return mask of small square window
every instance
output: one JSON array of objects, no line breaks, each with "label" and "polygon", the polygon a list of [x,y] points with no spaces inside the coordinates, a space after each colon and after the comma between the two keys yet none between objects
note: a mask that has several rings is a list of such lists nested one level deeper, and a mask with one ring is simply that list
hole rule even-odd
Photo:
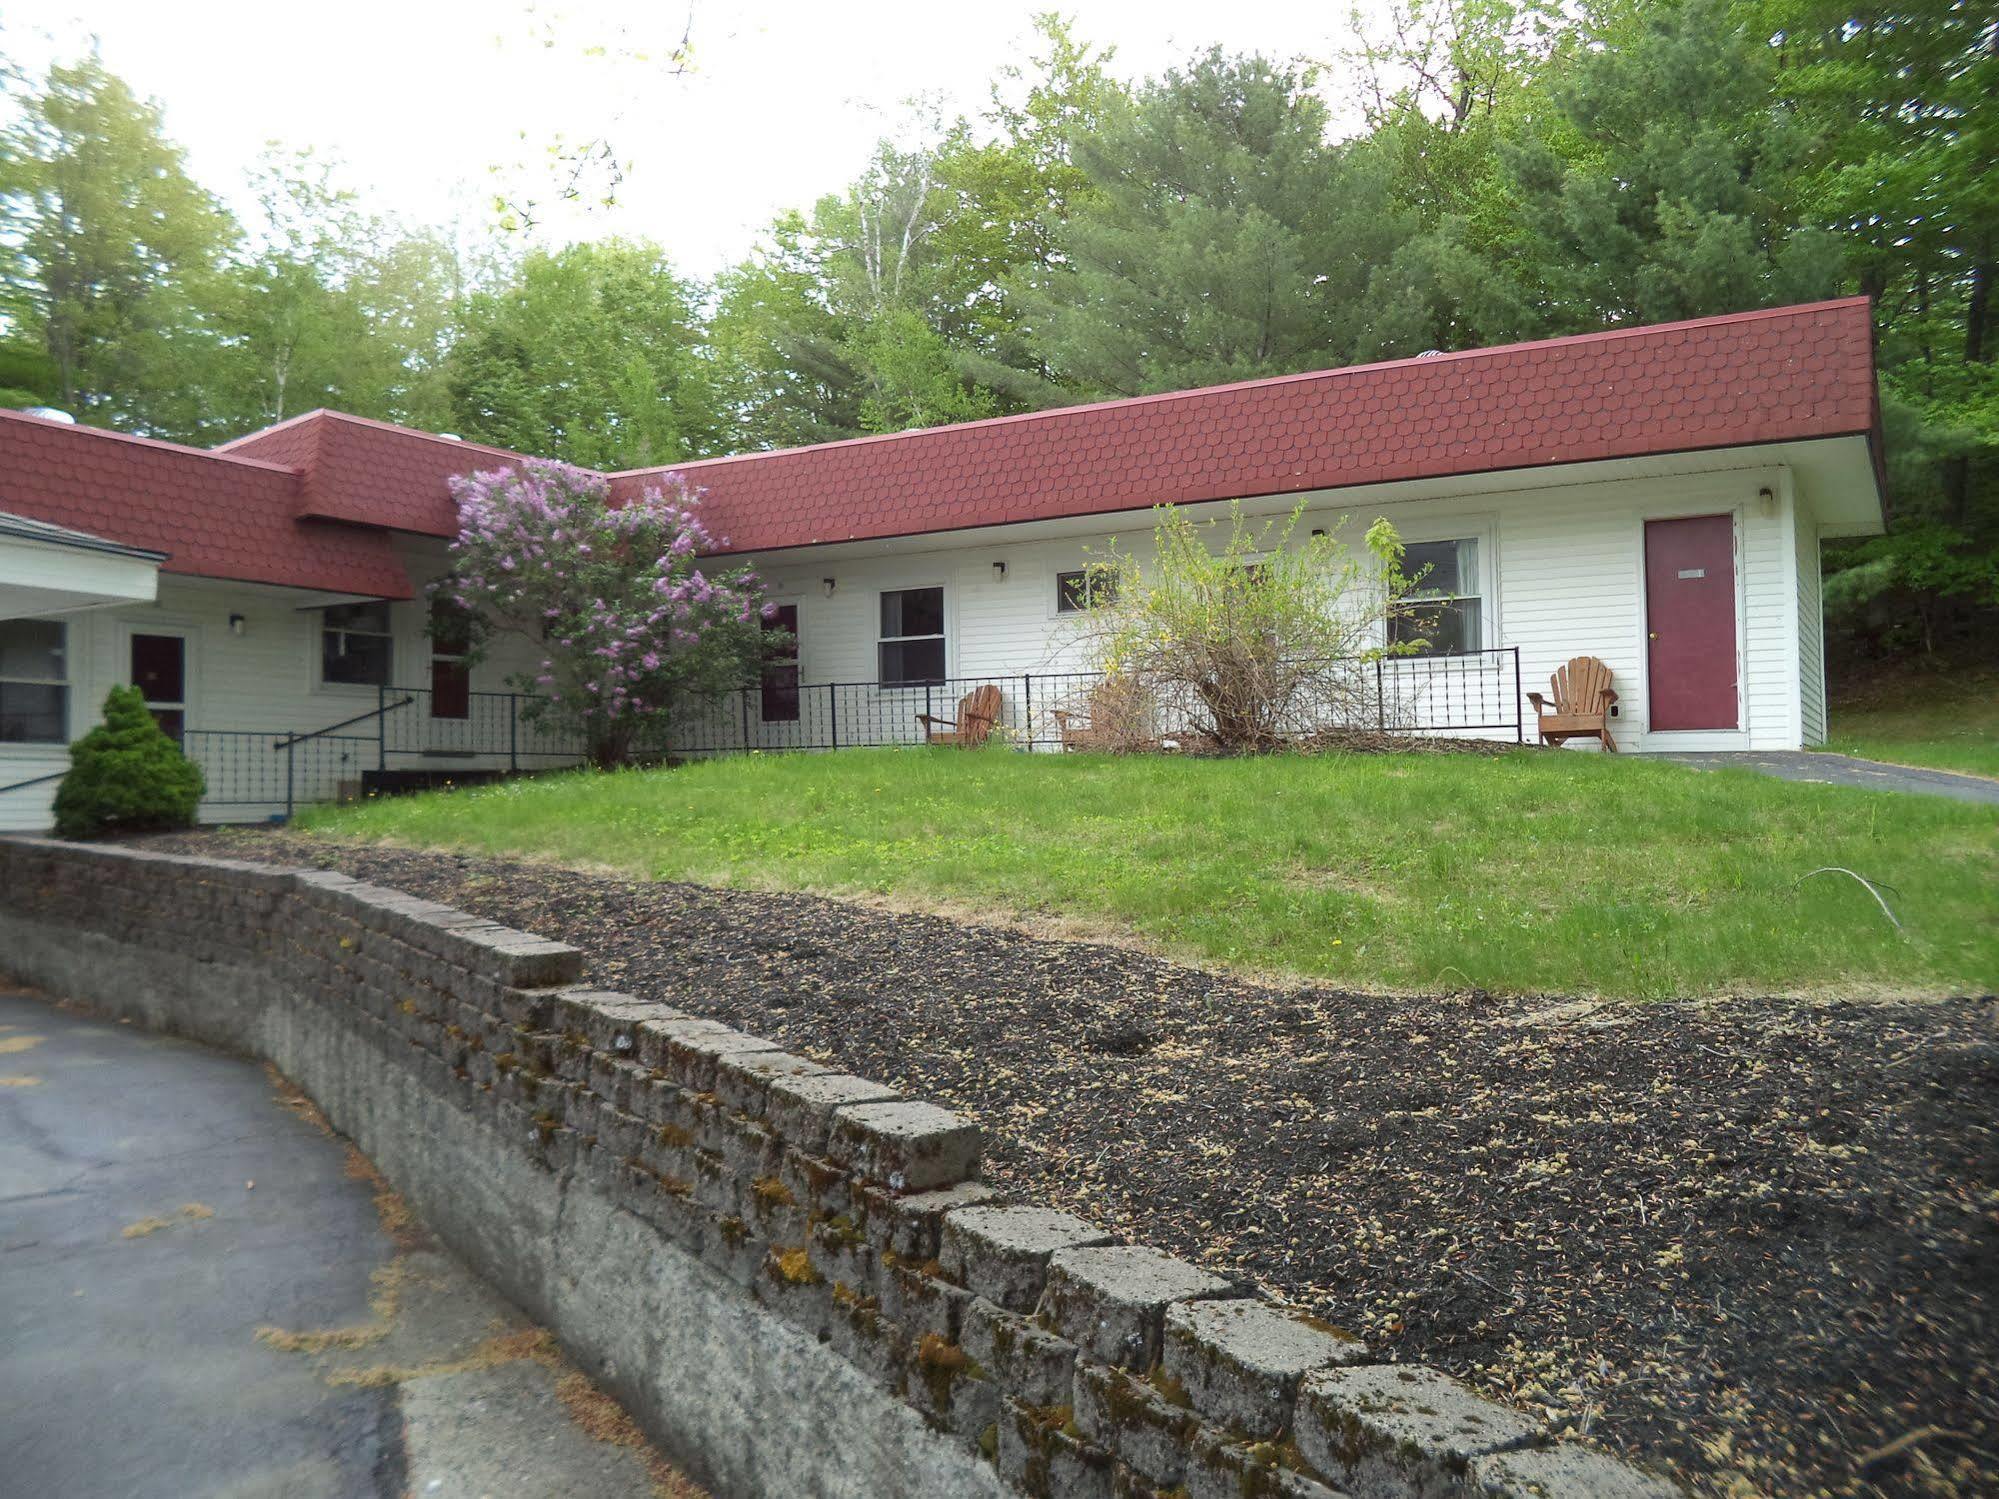
[{"label": "small square window", "polygon": [[1405,644],[1419,639],[1428,642],[1413,653],[1420,655],[1448,655],[1473,653],[1483,649],[1481,602],[1477,597],[1445,600],[1418,600],[1409,613],[1399,615],[1391,622],[1390,638],[1392,643]]},{"label": "small square window", "polygon": [[1063,614],[1081,612],[1113,603],[1117,595],[1117,578],[1115,573],[1106,568],[1087,568],[1057,573],[1057,612]]},{"label": "small square window", "polygon": [[1450,598],[1476,596],[1481,592],[1478,573],[1478,543],[1472,539],[1411,543],[1405,549],[1403,573],[1418,580],[1411,592],[1415,597]]},{"label": "small square window", "polygon": [[322,681],[328,684],[386,686],[391,680],[393,656],[389,605],[384,601],[372,601],[327,607],[322,613]]}]

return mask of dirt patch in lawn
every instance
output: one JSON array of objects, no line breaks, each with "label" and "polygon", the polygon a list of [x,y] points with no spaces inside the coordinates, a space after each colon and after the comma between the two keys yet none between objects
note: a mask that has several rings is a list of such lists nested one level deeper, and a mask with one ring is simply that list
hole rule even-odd
[{"label": "dirt patch in lawn", "polygon": [[1600,1005],[1469,995],[1397,998],[1258,986],[1120,950],[804,897],[619,880],[522,865],[255,833],[176,839],[183,848],[339,868],[585,947],[591,981],[699,1011],[975,1114],[989,1129],[991,1179],[1300,1300],[1394,1358],[1428,1361],[1622,1451],[1670,1464],[1709,1494],[1992,1494],[1999,1461],[1999,1008],[1993,1001]]}]

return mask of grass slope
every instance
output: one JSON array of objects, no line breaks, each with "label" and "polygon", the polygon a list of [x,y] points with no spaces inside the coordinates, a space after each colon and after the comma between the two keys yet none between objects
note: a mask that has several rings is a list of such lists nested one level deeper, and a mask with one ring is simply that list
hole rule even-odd
[{"label": "grass slope", "polygon": [[[302,822],[318,833],[542,859],[642,877],[889,898],[910,905],[1078,923],[1086,930],[1131,935],[1174,957],[1358,988],[1458,988],[1650,996],[1723,992],[1991,990],[1999,979],[1999,818],[1987,807],[1578,754],[1519,752],[1493,758],[1424,754],[1213,761],[924,750],[733,758],[668,770],[573,774],[312,811]],[[1846,865],[1887,884],[1907,930],[1895,932],[1862,887],[1841,875],[1799,879],[1821,865]]]},{"label": "grass slope", "polygon": [[1999,778],[1999,674],[1988,672],[1929,673],[1913,670],[1898,677],[1876,679],[1851,700],[1833,704],[1827,750],[1885,761]]}]

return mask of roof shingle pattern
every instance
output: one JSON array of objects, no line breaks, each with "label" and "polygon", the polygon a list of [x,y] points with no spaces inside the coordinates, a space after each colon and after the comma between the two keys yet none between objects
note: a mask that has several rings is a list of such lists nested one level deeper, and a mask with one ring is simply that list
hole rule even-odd
[{"label": "roof shingle pattern", "polygon": [[456,535],[456,510],[447,483],[451,477],[515,466],[522,454],[327,410],[317,410],[222,445],[217,451],[263,459],[300,470],[301,480],[299,515],[433,535]]},{"label": "roof shingle pattern", "polygon": [[411,583],[385,532],[297,518],[299,475],[268,462],[0,411],[0,508],[167,554],[162,571],[390,598],[411,597]]},{"label": "roof shingle pattern", "polygon": [[[1869,306],[1852,299],[1292,376],[674,466],[705,491],[706,524],[733,551],[760,551],[1217,500],[1878,432]],[[0,507],[169,554],[164,570],[389,597],[412,593],[386,533],[455,534],[450,477],[519,463],[520,454],[320,410],[205,451],[0,412]],[[610,475],[613,498],[634,498],[668,469]]]},{"label": "roof shingle pattern", "polygon": [[[1866,299],[1857,299],[1421,358],[1101,404],[793,450],[682,464],[679,470],[704,489],[707,524],[743,552],[1179,504],[1868,432],[1876,421],[1870,321]],[[663,469],[615,475],[613,495],[633,495]]]}]

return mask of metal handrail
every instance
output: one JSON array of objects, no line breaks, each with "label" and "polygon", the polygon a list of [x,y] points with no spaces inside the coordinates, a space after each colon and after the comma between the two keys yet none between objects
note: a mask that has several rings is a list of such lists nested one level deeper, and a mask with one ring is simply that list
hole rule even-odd
[{"label": "metal handrail", "polygon": [[0,795],[53,781],[61,780],[68,774],[68,770],[59,771],[0,787]]},{"label": "metal handrail", "polygon": [[331,734],[338,730],[385,714],[415,702],[416,698],[412,694],[394,703],[383,703],[376,708],[314,731],[291,735],[274,743],[272,747],[274,752],[286,749],[296,744]]}]

